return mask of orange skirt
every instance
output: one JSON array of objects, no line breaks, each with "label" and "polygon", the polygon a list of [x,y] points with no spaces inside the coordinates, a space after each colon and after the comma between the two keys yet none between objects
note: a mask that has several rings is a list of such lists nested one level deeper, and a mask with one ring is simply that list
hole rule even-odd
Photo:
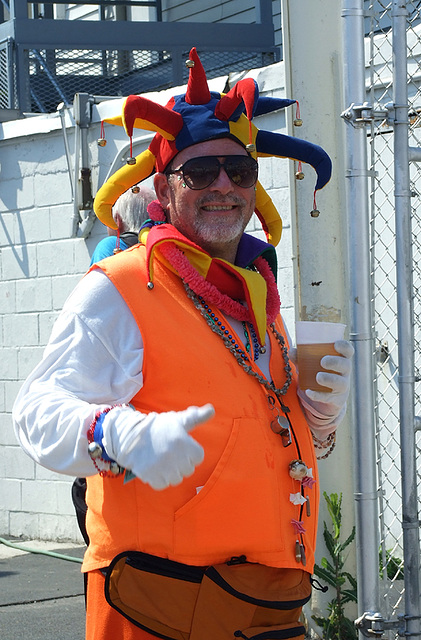
[{"label": "orange skirt", "polygon": [[109,605],[105,598],[104,591],[105,576],[99,571],[88,571],[87,586],[86,636],[86,640],[156,640],[156,637],[149,634],[131,623]]}]

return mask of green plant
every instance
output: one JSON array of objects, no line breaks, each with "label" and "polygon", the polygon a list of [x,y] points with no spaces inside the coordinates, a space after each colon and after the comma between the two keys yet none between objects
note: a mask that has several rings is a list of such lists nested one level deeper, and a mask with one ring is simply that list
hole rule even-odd
[{"label": "green plant", "polygon": [[335,590],[335,596],[327,605],[328,613],[327,617],[312,615],[313,620],[323,629],[323,640],[357,640],[357,632],[352,621],[345,616],[344,605],[349,602],[357,602],[357,581],[351,574],[344,569],[345,562],[344,553],[347,548],[353,541],[355,537],[355,526],[345,541],[341,543],[342,511],[342,494],[332,493],[329,497],[325,491],[324,495],[331,520],[331,531],[324,521],[323,537],[330,556],[330,560],[323,556],[320,566],[316,564],[314,570],[315,575]]},{"label": "green plant", "polygon": [[[397,556],[393,556],[392,551],[385,549],[385,562],[386,574],[389,579],[393,581],[396,580],[401,580],[404,578],[404,574],[403,561]],[[379,572],[380,578],[384,578],[383,561],[383,557],[382,550],[380,547],[379,552]]]}]

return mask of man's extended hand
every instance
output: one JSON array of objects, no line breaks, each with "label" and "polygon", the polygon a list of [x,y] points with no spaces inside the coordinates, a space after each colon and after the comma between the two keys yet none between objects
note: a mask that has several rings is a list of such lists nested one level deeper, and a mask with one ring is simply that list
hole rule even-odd
[{"label": "man's extended hand", "polygon": [[142,414],[129,407],[118,407],[110,411],[104,419],[103,428],[103,444],[108,455],[121,466],[132,471],[136,476],[156,490],[164,489],[171,485],[178,485],[184,478],[193,474],[195,467],[203,461],[204,451],[200,444],[189,435],[191,429],[213,417],[215,412],[211,403],[201,407],[191,406],[184,411],[159,413]]},{"label": "man's extended hand", "polygon": [[317,373],[316,378],[317,383],[332,390],[328,392],[323,392],[306,389],[302,390],[317,410],[327,416],[333,416],[337,415],[345,404],[349,395],[350,385],[351,361],[354,353],[354,349],[350,342],[345,340],[339,340],[334,343],[334,348],[340,355],[336,356],[332,355],[326,355],[321,360],[321,367],[330,371],[321,371]]}]

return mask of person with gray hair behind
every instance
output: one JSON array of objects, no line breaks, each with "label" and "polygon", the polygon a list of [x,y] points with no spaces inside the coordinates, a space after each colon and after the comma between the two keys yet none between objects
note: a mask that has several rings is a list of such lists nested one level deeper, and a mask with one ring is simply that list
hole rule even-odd
[{"label": "person with gray hair behind", "polygon": [[147,207],[156,197],[153,190],[144,185],[134,185],[120,196],[112,208],[112,214],[118,228],[116,235],[109,235],[98,243],[91,258],[90,266],[101,260],[138,243],[138,235],[142,224],[148,218]]}]

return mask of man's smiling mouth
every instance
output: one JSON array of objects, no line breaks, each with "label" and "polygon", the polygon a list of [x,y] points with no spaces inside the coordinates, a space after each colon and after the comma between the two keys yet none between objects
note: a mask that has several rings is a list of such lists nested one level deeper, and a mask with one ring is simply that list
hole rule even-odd
[{"label": "man's smiling mouth", "polygon": [[215,205],[206,205],[208,206],[204,206],[201,208],[205,211],[230,211],[237,207],[235,206],[237,205],[223,205],[225,206],[219,205],[221,206]]}]

